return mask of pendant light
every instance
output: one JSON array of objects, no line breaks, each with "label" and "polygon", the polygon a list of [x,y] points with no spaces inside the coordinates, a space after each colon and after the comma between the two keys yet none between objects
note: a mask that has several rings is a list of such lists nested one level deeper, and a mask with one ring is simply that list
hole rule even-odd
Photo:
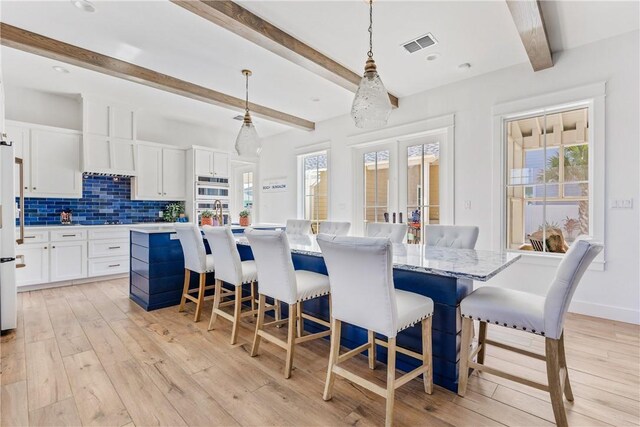
[{"label": "pendant light", "polygon": [[356,127],[367,129],[378,128],[386,125],[391,111],[392,107],[387,91],[383,84],[377,71],[375,62],[373,58],[372,44],[373,32],[373,15],[372,11],[373,5],[373,0],[369,0],[369,49],[365,66],[365,71],[356,92],[351,111],[351,115],[355,123]]},{"label": "pendant light", "polygon": [[251,156],[251,157],[259,155],[261,148],[260,140],[250,115],[249,109],[248,92],[249,94],[248,85],[248,80],[252,73],[250,70],[241,70],[246,79],[245,113],[242,126],[236,140],[235,147],[237,153],[242,156]]}]

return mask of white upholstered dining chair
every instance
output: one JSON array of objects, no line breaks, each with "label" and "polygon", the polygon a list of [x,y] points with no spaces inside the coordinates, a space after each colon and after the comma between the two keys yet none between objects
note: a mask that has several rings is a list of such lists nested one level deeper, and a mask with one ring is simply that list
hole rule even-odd
[{"label": "white upholstered dining chair", "polygon": [[[509,379],[550,393],[554,415],[558,426],[567,426],[567,419],[563,399],[563,393],[569,401],[574,401],[569,379],[564,347],[563,325],[568,308],[579,281],[592,261],[602,249],[603,245],[586,240],[577,240],[572,245],[559,264],[556,274],[545,296],[505,288],[485,286],[476,290],[461,301],[460,310],[463,318],[459,376],[458,395],[465,396],[469,368]],[[519,377],[484,364],[486,345],[492,345],[540,360],[546,361],[548,384],[543,384]],[[517,329],[545,337],[545,354],[539,354],[487,339],[487,324]],[[473,331],[473,319],[480,322],[478,344],[472,351]]]},{"label": "white upholstered dining chair", "polygon": [[407,235],[408,225],[404,223],[380,223],[368,222],[366,225],[366,237],[376,237],[389,238],[392,243],[402,243]]},{"label": "white upholstered dining chair", "polygon": [[[211,317],[208,330],[212,330],[218,315],[232,322],[232,331],[230,341],[232,345],[236,343],[241,319],[243,317],[252,315],[256,313],[255,300],[255,283],[257,279],[257,271],[254,260],[241,261],[233,234],[229,227],[214,226],[204,226],[203,230],[213,254],[215,266],[215,294]],[[244,284],[250,284],[250,296],[242,297],[242,289]],[[242,311],[242,304],[246,301],[251,301],[251,309]],[[222,308],[229,305],[233,305],[233,315],[226,312]],[[223,282],[235,287],[233,291],[223,288]],[[223,301],[229,297],[233,297],[232,301]]]},{"label": "white upholstered dining chair", "polygon": [[[257,357],[261,340],[263,338],[287,350],[284,374],[285,378],[290,378],[293,365],[294,352],[296,344],[327,336],[331,333],[331,329],[313,334],[304,335],[304,319],[309,320],[315,323],[330,328],[330,323],[322,319],[303,313],[303,302],[329,294],[329,279],[327,275],[305,270],[294,270],[291,253],[286,233],[282,231],[264,231],[247,229],[245,233],[251,247],[257,266],[260,279],[258,289],[259,296],[258,315],[251,355]],[[266,296],[283,303],[288,304],[289,317],[285,320],[281,320],[265,323]],[[265,326],[276,326],[288,322],[287,340],[286,342],[266,331]]]},{"label": "white upholstered dining chair", "polygon": [[351,226],[351,222],[326,221],[322,221],[324,222],[320,222],[319,229],[319,234],[327,234],[343,236],[348,234]]},{"label": "white upholstered dining chair", "polygon": [[[179,307],[179,312],[183,311],[187,300],[194,302],[196,306],[194,317],[194,321],[199,321],[204,300],[213,298],[213,296],[205,297],[206,290],[212,289],[214,286],[206,286],[206,274],[214,271],[213,255],[207,255],[202,235],[197,225],[192,223],[175,223],[174,226],[182,248],[185,264],[185,275],[182,295]],[[199,274],[199,287],[196,289],[189,289],[190,285],[191,272]],[[190,295],[197,291],[197,297]]]},{"label": "white upholstered dining chair", "polygon": [[288,219],[286,223],[286,235],[308,235],[312,234],[311,224],[311,220]]},{"label": "white upholstered dining chair", "polygon": [[[322,234],[317,237],[328,271],[332,296],[332,330],[329,366],[323,398],[331,400],[335,376],[339,375],[386,398],[386,426],[392,425],[395,389],[422,374],[425,391],[431,395],[433,379],[431,326],[434,303],[429,297],[394,288],[392,256],[392,243],[389,238],[343,237]],[[342,367],[341,363],[367,350],[371,369],[375,369],[376,345],[387,346],[387,381],[386,390]],[[368,330],[368,342],[340,356],[341,325],[342,321]],[[421,322],[422,342],[422,353],[416,352],[396,346],[396,337],[399,332]],[[420,360],[422,365],[397,379],[395,374],[396,351]],[[375,333],[384,335],[388,338],[387,342],[375,338]]]},{"label": "white upholstered dining chair", "polygon": [[424,225],[425,243],[428,246],[449,247],[459,249],[474,249],[480,229],[476,226],[440,225],[428,224],[430,225]]}]

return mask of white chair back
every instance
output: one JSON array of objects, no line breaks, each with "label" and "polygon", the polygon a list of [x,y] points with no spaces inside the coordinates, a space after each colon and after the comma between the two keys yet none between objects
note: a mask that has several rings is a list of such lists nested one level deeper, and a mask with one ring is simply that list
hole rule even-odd
[{"label": "white chair back", "polygon": [[286,223],[286,234],[291,235],[309,235],[312,233],[311,226],[311,221],[307,220],[289,219]]},{"label": "white chair back", "polygon": [[402,243],[406,236],[408,227],[406,223],[375,223],[371,222],[366,224],[366,237],[385,237],[390,239],[392,243]]},{"label": "white chair back", "polygon": [[216,279],[232,284],[237,284],[242,283],[242,268],[240,256],[230,227],[212,226],[204,226],[203,230],[212,252],[214,262]]},{"label": "white chair back", "polygon": [[246,229],[245,234],[250,244],[255,260],[259,278],[258,287],[260,293],[289,304],[295,303],[297,298],[297,283],[289,245],[286,233],[280,230],[273,231]]},{"label": "white chair back", "polygon": [[397,331],[398,317],[393,280],[392,243],[389,238],[357,237],[344,237],[321,234],[317,237],[328,271],[332,298],[332,316],[339,320],[392,337],[396,337]]},{"label": "white chair back", "polygon": [[197,225],[193,223],[175,223],[174,226],[182,247],[185,263],[185,268],[197,273],[202,273],[206,272],[206,252],[203,239],[200,231]]},{"label": "white chair back", "polygon": [[319,226],[319,234],[329,234],[334,235],[343,236],[347,235],[349,231],[351,226],[351,222],[322,221]]},{"label": "white chair back", "polygon": [[555,277],[547,292],[544,309],[544,317],[546,337],[555,339],[559,339],[562,333],[565,316],[574,293],[581,278],[592,261],[603,248],[602,244],[592,242],[588,240],[575,240],[564,256],[558,267]]},{"label": "white chair back", "polygon": [[438,225],[424,225],[425,242],[427,246],[447,247],[459,249],[474,249],[480,229],[476,226],[439,225]]}]

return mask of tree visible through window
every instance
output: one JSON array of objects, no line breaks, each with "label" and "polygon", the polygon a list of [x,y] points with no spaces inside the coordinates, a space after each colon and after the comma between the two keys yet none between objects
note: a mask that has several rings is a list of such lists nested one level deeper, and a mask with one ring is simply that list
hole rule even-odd
[{"label": "tree visible through window", "polygon": [[326,152],[321,152],[302,156],[303,180],[302,196],[303,200],[304,218],[312,221],[312,231],[317,234],[320,222],[328,219],[328,157]]},{"label": "tree visible through window", "polygon": [[566,252],[570,244],[580,235],[588,235],[590,231],[589,132],[588,107],[558,112],[546,113],[531,117],[511,120],[506,122],[507,144],[507,186],[506,190],[507,212],[507,247],[511,249],[521,249],[548,252]]}]

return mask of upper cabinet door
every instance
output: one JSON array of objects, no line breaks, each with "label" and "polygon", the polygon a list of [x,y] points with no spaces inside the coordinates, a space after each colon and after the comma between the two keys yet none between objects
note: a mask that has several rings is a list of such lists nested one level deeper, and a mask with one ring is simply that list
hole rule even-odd
[{"label": "upper cabinet door", "polygon": [[186,150],[163,148],[163,197],[170,200],[184,200],[186,197]]},{"label": "upper cabinet door", "polygon": [[138,157],[140,160],[138,166],[138,174],[135,179],[135,198],[141,200],[157,200],[162,198],[162,148],[148,145],[138,145]]},{"label": "upper cabinet door", "polygon": [[51,131],[47,130],[31,129],[31,197],[40,197],[82,198],[82,175],[80,171],[80,135],[72,133]]},{"label": "upper cabinet door", "polygon": [[110,136],[111,119],[110,108],[107,103],[96,99],[84,99],[83,106],[84,126],[84,132],[92,135],[105,136]]},{"label": "upper cabinet door", "polygon": [[110,136],[120,139],[131,140],[135,140],[135,133],[134,110],[124,107],[112,106],[110,107],[111,115],[111,119],[112,127]]},{"label": "upper cabinet door", "polygon": [[229,176],[229,156],[227,153],[215,152],[213,155],[213,171],[215,177],[219,177],[228,178]]},{"label": "upper cabinet door", "polygon": [[136,149],[134,141],[116,139],[112,138],[110,141],[110,168],[112,172],[124,175],[136,175]]},{"label": "upper cabinet door", "polygon": [[195,176],[213,176],[213,165],[214,161],[213,156],[213,152],[211,151],[199,149],[195,149],[194,152]]},{"label": "upper cabinet door", "polygon": [[[14,143],[14,152],[16,158],[21,158],[23,162],[23,190],[26,197],[29,194],[31,189],[30,176],[30,157],[29,134],[29,129],[25,127],[12,125],[7,125],[6,127],[7,139]],[[15,185],[15,194],[19,196],[20,188],[20,183],[19,168],[16,164],[14,181]]]}]

